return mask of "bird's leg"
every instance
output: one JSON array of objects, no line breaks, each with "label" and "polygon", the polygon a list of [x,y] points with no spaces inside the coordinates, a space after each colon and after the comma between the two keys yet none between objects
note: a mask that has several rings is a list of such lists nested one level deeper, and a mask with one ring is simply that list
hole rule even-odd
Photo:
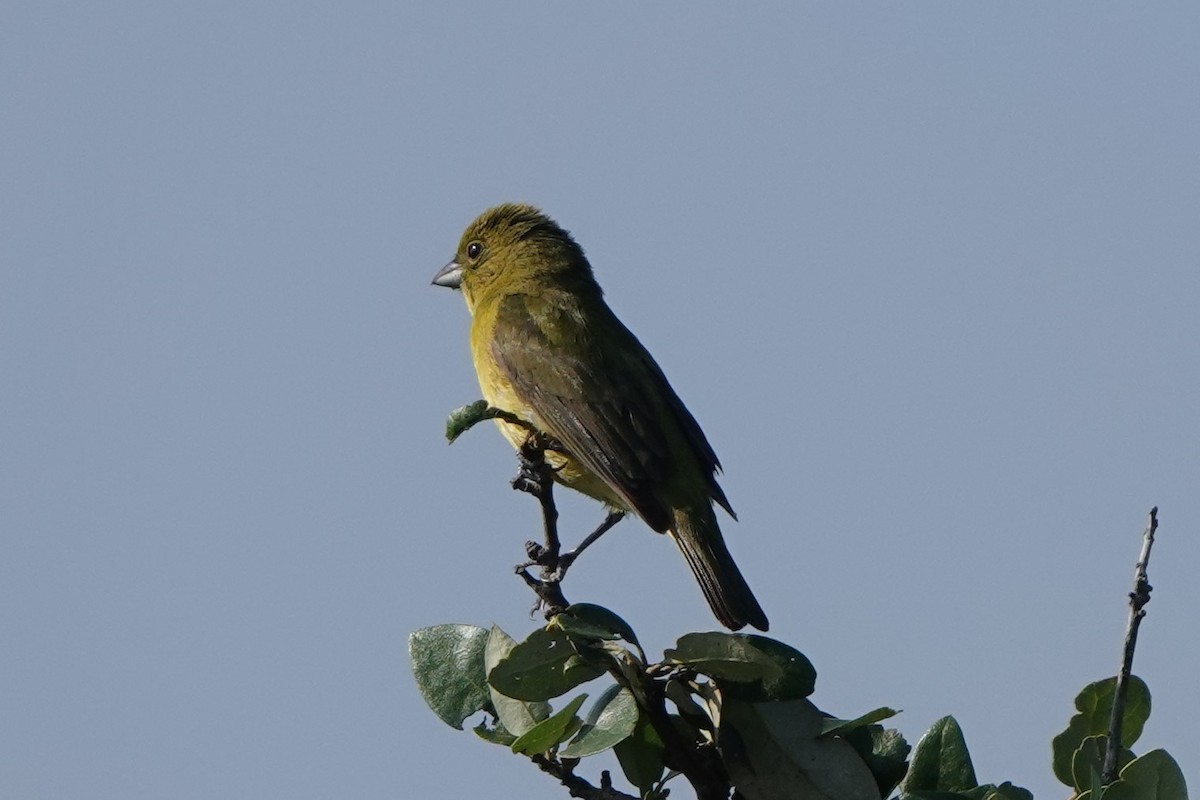
[{"label": "bird's leg", "polygon": [[564,576],[566,572],[582,552],[623,519],[627,512],[615,510],[610,511],[602,523],[582,540],[578,546],[571,550],[562,554],[558,560],[558,568],[554,576],[560,581]]}]

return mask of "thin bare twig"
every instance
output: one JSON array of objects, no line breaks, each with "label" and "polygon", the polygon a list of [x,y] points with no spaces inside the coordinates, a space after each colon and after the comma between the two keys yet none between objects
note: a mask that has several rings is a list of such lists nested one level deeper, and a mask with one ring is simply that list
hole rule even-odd
[{"label": "thin bare twig", "polygon": [[[544,543],[526,541],[526,552],[529,560],[516,566],[515,571],[539,597],[538,607],[544,609],[548,618],[569,606],[561,588],[561,584],[568,570],[583,551],[624,518],[625,512],[611,510],[603,522],[582,540],[576,549],[563,553],[558,528],[558,512],[553,497],[554,480],[556,469],[548,463],[545,456],[548,451],[566,454],[565,450],[552,439],[522,423],[530,431],[518,453],[520,471],[512,483],[514,489],[533,495],[539,502],[542,511]],[[528,570],[534,566],[540,567],[540,577],[534,577]]]},{"label": "thin bare twig", "polygon": [[1129,594],[1130,609],[1125,638],[1121,666],[1117,679],[1109,728],[1107,745],[1101,778],[1105,785],[1113,783],[1118,777],[1117,759],[1121,743],[1123,718],[1137,637],[1141,621],[1145,615],[1144,607],[1148,604],[1152,588],[1148,581],[1147,570],[1151,550],[1157,528],[1157,507],[1153,507],[1149,513],[1148,523],[1143,533],[1142,549],[1135,570],[1134,590]]},{"label": "thin bare twig", "polygon": [[524,567],[536,565],[546,568],[553,562],[556,568],[561,548],[557,526],[558,514],[553,497],[554,468],[545,460],[545,453],[548,448],[548,439],[536,432],[530,432],[518,452],[520,471],[512,483],[514,489],[533,495],[539,502],[542,512],[545,544],[527,543],[526,549],[532,561]]},{"label": "thin bare twig", "polygon": [[[538,432],[531,432],[519,450],[520,473],[512,482],[513,488],[532,495],[539,501],[543,518],[544,544],[526,541],[526,551],[530,560],[518,565],[514,570],[538,596],[537,608],[543,608],[548,618],[566,609],[569,604],[561,588],[563,572],[560,568],[561,545],[557,528],[558,513],[553,497],[554,470],[545,459],[547,440]],[[533,577],[528,568],[534,566],[540,567],[540,577]]]}]

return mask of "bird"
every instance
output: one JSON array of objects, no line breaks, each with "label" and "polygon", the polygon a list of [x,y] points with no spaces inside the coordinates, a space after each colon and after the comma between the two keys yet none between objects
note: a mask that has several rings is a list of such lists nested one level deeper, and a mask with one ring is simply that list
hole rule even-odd
[{"label": "bird", "polygon": [[[722,469],[712,446],[647,349],[610,309],[581,246],[548,215],[528,204],[505,203],[484,211],[464,230],[453,259],[434,275],[433,284],[461,291],[471,316],[470,350],[482,393],[489,406],[506,411],[563,446],[563,452],[546,451],[556,481],[604,503],[611,511],[635,513],[654,531],[671,536],[682,553],[715,617],[731,631],[749,625],[766,632],[769,620],[726,547],[713,504],[737,518],[715,476]],[[530,432],[522,425],[496,420],[504,436],[518,451]]]}]

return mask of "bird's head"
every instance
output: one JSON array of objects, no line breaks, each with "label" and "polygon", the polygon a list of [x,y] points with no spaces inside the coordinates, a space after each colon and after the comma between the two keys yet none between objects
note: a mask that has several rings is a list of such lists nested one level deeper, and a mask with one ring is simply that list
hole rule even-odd
[{"label": "bird's head", "polygon": [[573,291],[590,290],[599,291],[582,249],[563,228],[533,206],[521,204],[503,204],[487,210],[472,222],[462,235],[454,259],[438,272],[432,281],[436,285],[462,290],[469,307],[473,309],[485,297],[521,293],[535,293],[545,287],[557,287]]}]

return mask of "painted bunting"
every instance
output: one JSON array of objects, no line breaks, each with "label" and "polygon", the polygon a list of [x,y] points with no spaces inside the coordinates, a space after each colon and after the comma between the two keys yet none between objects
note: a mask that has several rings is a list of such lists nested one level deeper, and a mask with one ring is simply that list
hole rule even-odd
[{"label": "painted bunting", "polygon": [[[713,507],[714,501],[737,519],[714,474],[721,469],[713,448],[650,354],[608,307],[583,250],[562,227],[529,205],[504,204],[484,212],[464,231],[454,259],[435,275],[433,284],[461,290],[472,316],[470,348],[484,398],[493,406],[512,413],[563,445],[567,453],[546,452],[558,482],[605,503],[612,509],[637,513],[655,532],[668,533],[680,548],[717,620],[734,631],[748,624],[766,632],[769,621],[727,549]],[[519,425],[497,421],[506,438],[519,449],[529,433]]]}]

